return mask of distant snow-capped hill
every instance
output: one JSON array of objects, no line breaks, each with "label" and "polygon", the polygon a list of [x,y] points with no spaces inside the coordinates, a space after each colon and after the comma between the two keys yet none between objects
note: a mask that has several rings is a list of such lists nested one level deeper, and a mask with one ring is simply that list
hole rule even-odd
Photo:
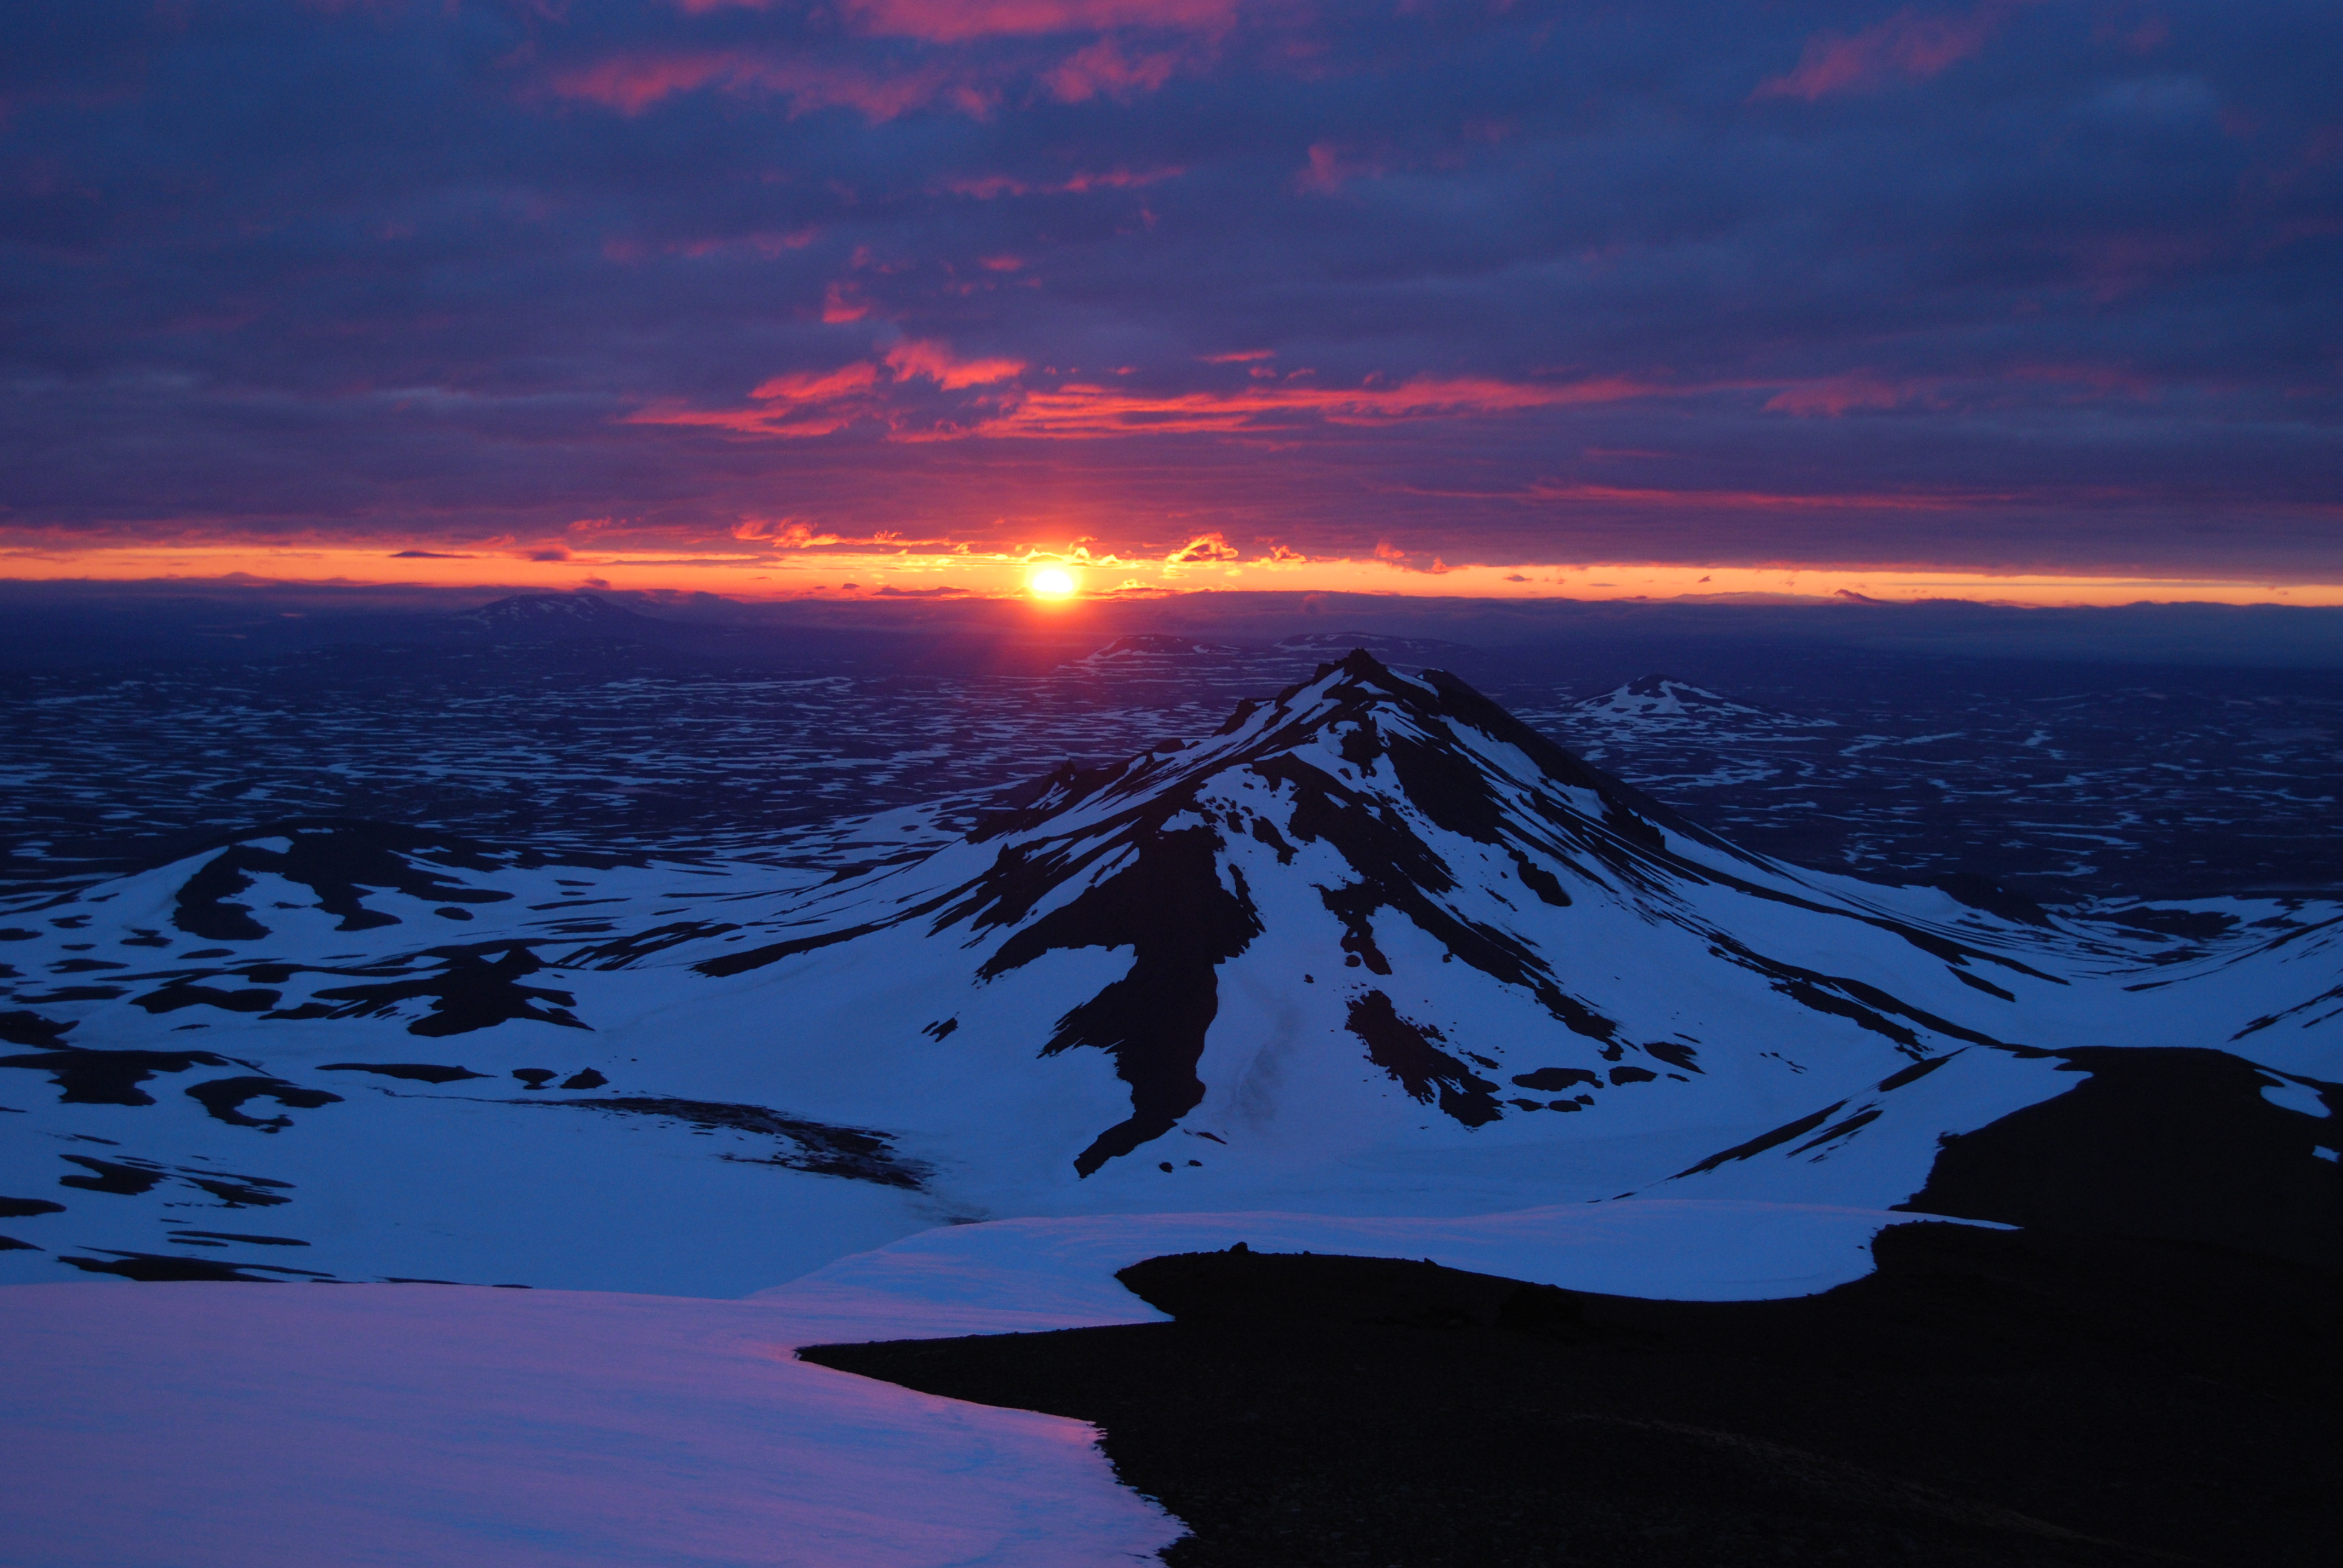
[{"label": "distant snow-capped hill", "polygon": [[1660,719],[1700,716],[1758,716],[1764,711],[1748,705],[1735,702],[1715,693],[1660,675],[1648,675],[1628,682],[1605,695],[1576,704],[1577,710],[1584,715],[1613,719]]},{"label": "distant snow-capped hill", "polygon": [[1240,656],[1245,651],[1232,645],[1200,641],[1191,637],[1160,634],[1132,634],[1121,637],[1076,662],[1085,665],[1120,665],[1129,661],[1210,658],[1214,659]]},{"label": "distant snow-capped hill", "polygon": [[451,629],[511,641],[554,642],[594,639],[630,641],[649,639],[664,628],[663,623],[636,613],[588,592],[513,595],[446,618]]},{"label": "distant snow-capped hill", "polygon": [[[1708,749],[1722,745],[1736,752],[1752,747],[1770,759],[1788,759],[1837,728],[1834,721],[1765,708],[1663,675],[1654,674],[1637,678],[1599,696],[1550,707],[1525,709],[1523,717],[1568,738],[1574,749],[1590,760],[1616,761],[1645,774],[1657,766],[1665,773],[1665,758],[1683,767],[1684,747],[1705,764],[1694,767],[1700,782],[1714,783],[1720,760]],[[1728,772],[1740,773],[1747,764],[1738,757],[1724,763]]]},{"label": "distant snow-capped hill", "polygon": [[[2162,1046],[2249,1050],[2320,1181],[2317,1086],[2343,1076],[2343,916],[2314,906],[2251,906],[2173,931],[1975,907],[1941,890],[1883,888],[1764,860],[1680,819],[1437,670],[1413,680],[1359,651],[1269,699],[1242,704],[1216,734],[1095,769],[1071,765],[940,844],[913,819],[872,819],[791,864],[554,863],[345,823],[293,825],[13,917],[7,1098],[0,1179],[23,1250],[0,1259],[8,1277],[215,1269],[587,1284],[723,1294],[946,1219],[1092,1211],[1275,1208],[1452,1214],[1614,1196],[1669,1181],[1881,1209],[1926,1187],[1941,1142],[2070,1091],[2085,1047]],[[283,1210],[275,1226],[208,1210]]]}]

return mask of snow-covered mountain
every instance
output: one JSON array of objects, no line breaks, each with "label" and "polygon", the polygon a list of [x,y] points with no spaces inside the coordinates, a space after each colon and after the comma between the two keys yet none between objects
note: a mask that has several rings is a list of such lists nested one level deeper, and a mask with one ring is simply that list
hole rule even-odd
[{"label": "snow-covered mountain", "polygon": [[2235,1052],[2297,1164],[2332,1174],[2334,1081],[2343,1074],[2343,910],[2294,902],[2208,904],[2126,925],[1975,908],[1937,889],[1886,888],[1765,861],[1680,819],[1437,670],[1413,680],[1357,652],[1195,740],[1093,769],[1070,765],[939,847],[923,817],[869,818],[811,863],[554,862],[357,822],[296,822],[7,918],[10,999],[1,1012],[0,1212],[21,1246],[0,1255],[0,1277],[390,1277],[735,1294],[944,1221],[1085,1212],[1301,1209],[1361,1214],[1461,1214],[1641,1193],[1893,1206],[1928,1187],[1942,1142],[2067,1094],[2092,1047],[2173,1047]]},{"label": "snow-covered mountain", "polygon": [[636,641],[670,628],[589,592],[514,594],[477,608],[447,617],[450,629],[476,636],[483,633],[505,642]]},{"label": "snow-covered mountain", "polygon": [[1756,717],[1763,711],[1707,690],[1662,675],[1648,675],[1628,682],[1603,696],[1576,704],[1578,711],[1588,717],[1616,720],[1654,722],[1726,714]]}]

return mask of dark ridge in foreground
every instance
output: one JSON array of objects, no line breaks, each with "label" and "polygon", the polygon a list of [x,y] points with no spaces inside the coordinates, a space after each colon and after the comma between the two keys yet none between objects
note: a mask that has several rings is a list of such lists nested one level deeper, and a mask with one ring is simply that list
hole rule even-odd
[{"label": "dark ridge in foreground", "polygon": [[1163,1554],[1173,1568],[1527,1568],[1538,1565],[1985,1564],[2327,1563],[2343,1523],[2343,1494],[2332,1484],[2343,1452],[2343,1276],[2284,1261],[2176,1243],[1982,1229],[1927,1221],[1889,1228],[1875,1242],[1877,1273],[1818,1296],[1778,1302],[1697,1304],[1585,1295],[1412,1261],[1232,1252],[1155,1258],[1120,1277],[1176,1322],[969,1339],[817,1347],[805,1359],[934,1393],[1097,1422],[1121,1478],[1161,1502],[1194,1532]]},{"label": "dark ridge in foreground", "polygon": [[2278,1107],[2264,1096],[2280,1076],[2229,1053],[2203,1049],[2093,1047],[2054,1053],[2080,1079],[2076,1088],[1963,1135],[1946,1136],[1925,1188],[1899,1208],[2060,1230],[2103,1231],[2240,1248],[2333,1270],[2343,1270],[2343,1172],[2335,1157],[2343,1135],[2343,1087],[2296,1077],[2328,1108],[2324,1118]]}]

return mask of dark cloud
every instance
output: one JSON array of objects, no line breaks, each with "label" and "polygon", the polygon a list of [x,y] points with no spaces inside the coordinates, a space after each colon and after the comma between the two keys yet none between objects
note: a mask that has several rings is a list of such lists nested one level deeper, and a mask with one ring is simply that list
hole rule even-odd
[{"label": "dark cloud", "polygon": [[1436,0],[1373,7],[1285,0],[924,0],[138,5],[85,1],[0,11],[0,528],[47,538],[258,533],[552,549],[580,536],[668,544],[894,530],[977,543],[1086,537],[1164,554],[1202,539],[1368,556],[1378,544],[1489,562],[1632,556],[2332,575],[2338,566],[2343,245],[2343,14],[2318,4],[1572,5]]}]

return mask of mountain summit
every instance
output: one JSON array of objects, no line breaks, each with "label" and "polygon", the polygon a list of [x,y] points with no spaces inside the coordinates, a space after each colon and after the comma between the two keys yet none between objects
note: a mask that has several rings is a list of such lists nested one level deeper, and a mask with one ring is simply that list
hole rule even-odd
[{"label": "mountain summit", "polygon": [[[1623,915],[1645,946],[1691,944],[1691,970],[1731,973],[1806,1037],[1802,1054],[1827,1051],[1815,1029],[1890,1069],[1946,1043],[1994,1042],[1993,1035],[1939,1015],[1967,969],[2032,972],[1982,946],[1803,893],[1512,719],[1462,682],[1435,670],[1412,680],[1357,651],[1268,702],[1244,704],[1212,739],[1096,769],[1062,769],[1030,805],[998,814],[918,870],[918,894],[893,872],[792,910],[787,936],[696,961],[700,975],[738,976],[897,932],[942,952],[980,954],[957,984],[938,976],[933,996],[970,993],[952,1027],[991,1022],[993,982],[1050,957],[1088,950],[1128,950],[1128,971],[1058,1013],[1035,1044],[1044,1059],[1085,1046],[1107,1052],[1131,1095],[1131,1115],[1093,1138],[1072,1161],[1082,1175],[1167,1133],[1208,1097],[1199,1070],[1228,980],[1302,998],[1280,1009],[1322,1012],[1401,1096],[1470,1130],[1542,1110],[1582,1111],[1623,1085],[1707,1074],[1682,1005],[1587,964],[1590,937],[1610,947]],[[1700,911],[1701,893],[1755,899],[1772,910],[1840,920],[1900,967],[1933,967],[1926,1006],[1761,953]]]}]

